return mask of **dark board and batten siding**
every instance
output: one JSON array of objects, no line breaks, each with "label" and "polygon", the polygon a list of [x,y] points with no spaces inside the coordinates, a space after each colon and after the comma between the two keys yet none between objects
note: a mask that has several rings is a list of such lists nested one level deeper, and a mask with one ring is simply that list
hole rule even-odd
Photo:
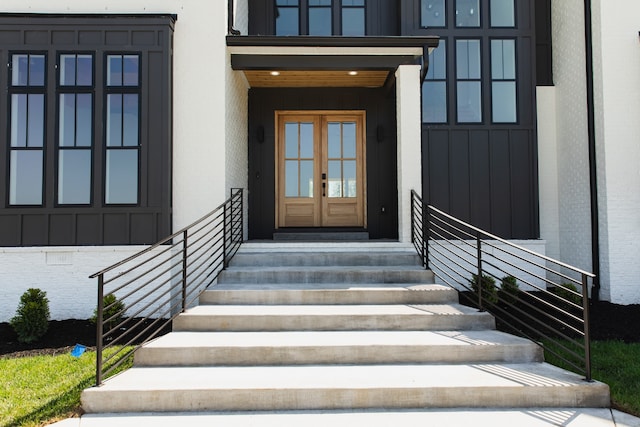
[{"label": "dark board and batten siding", "polygon": [[306,88],[302,89],[286,88],[269,89],[253,88],[249,93],[249,239],[272,239],[275,225],[275,110],[366,110],[366,156],[367,180],[366,197],[369,238],[375,239],[386,238],[397,238],[397,184],[395,104],[395,98],[384,89],[344,88]]},{"label": "dark board and batten siding", "polygon": [[[171,232],[171,79],[171,51],[174,17],[154,15],[121,16],[117,15],[0,15],[0,63],[8,64],[10,52],[45,52],[47,56],[47,81],[46,110],[56,109],[56,76],[54,65],[59,52],[94,53],[96,70],[103,70],[105,53],[137,53],[141,55],[141,93],[139,185],[139,203],[134,206],[108,206],[104,204],[104,158],[103,131],[104,88],[97,83],[94,93],[94,134],[92,158],[92,203],[87,206],[55,206],[56,160],[56,116],[46,112],[45,138],[44,201],[43,206],[13,207],[8,204],[8,161],[0,161],[0,246],[152,244]],[[8,151],[8,114],[1,114],[0,119],[0,149],[3,159]],[[0,67],[0,81],[5,89],[8,84],[7,67]],[[8,106],[7,90],[0,92],[0,105]]]}]

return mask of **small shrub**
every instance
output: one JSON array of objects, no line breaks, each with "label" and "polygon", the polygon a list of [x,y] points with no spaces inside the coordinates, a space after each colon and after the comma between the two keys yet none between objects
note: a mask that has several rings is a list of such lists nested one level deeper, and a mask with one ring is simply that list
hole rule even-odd
[{"label": "small shrub", "polygon": [[[495,284],[495,279],[488,275],[483,274],[481,282],[482,282],[482,300],[487,301],[494,304],[498,301],[498,292],[497,288]],[[470,281],[471,286],[473,290],[477,295],[478,291],[478,276],[472,273],[472,278]]]},{"label": "small shrub", "polygon": [[517,301],[516,297],[520,291],[517,283],[517,279],[512,275],[508,275],[501,279],[500,293],[500,297],[505,301],[509,303],[514,303]]},{"label": "small shrub", "polygon": [[[126,308],[125,304],[116,297],[112,292],[103,297],[103,314],[102,318],[104,323],[103,328],[106,330],[110,330],[115,326],[122,322]],[[98,310],[96,308],[92,317],[90,320],[94,323],[97,323]],[[113,317],[110,321],[109,319]]]},{"label": "small shrub", "polygon": [[573,293],[571,291],[575,292],[580,293],[575,285],[571,283],[562,283],[558,286],[554,287],[551,291],[552,292],[560,297],[565,300],[578,305],[582,307],[582,299],[580,296]]},{"label": "small shrub", "polygon": [[49,310],[49,301],[46,297],[46,292],[36,288],[30,288],[22,295],[15,316],[9,321],[17,335],[18,341],[25,343],[35,342],[45,334],[48,329],[50,313]]}]

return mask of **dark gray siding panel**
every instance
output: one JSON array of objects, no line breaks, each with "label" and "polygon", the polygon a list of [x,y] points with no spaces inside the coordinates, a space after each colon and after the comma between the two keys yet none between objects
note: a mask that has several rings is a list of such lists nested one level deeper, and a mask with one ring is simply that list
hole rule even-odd
[{"label": "dark gray siding panel", "polygon": [[49,216],[49,241],[51,245],[63,246],[68,245],[73,245],[75,236],[74,229],[74,214],[62,214],[58,215],[54,214]]},{"label": "dark gray siding panel", "polygon": [[471,215],[471,222],[484,229],[491,229],[491,206],[488,202],[490,198],[491,190],[489,170],[490,170],[490,154],[489,131],[475,131],[469,148],[469,156],[470,160],[469,164],[471,189],[470,195]]},{"label": "dark gray siding panel", "polygon": [[492,225],[491,230],[499,236],[511,236],[511,196],[510,173],[509,138],[509,131],[503,130],[491,132],[491,141],[490,148],[491,154],[489,168],[491,191],[490,199],[492,214]]},{"label": "dark gray siding panel", "polygon": [[[254,239],[272,239],[275,223],[275,110],[366,110],[366,124],[367,206],[368,230],[371,238],[397,238],[397,203],[395,97],[388,97],[384,89],[322,89],[318,88],[296,89],[262,89],[252,88],[249,93],[249,238]],[[265,139],[261,142],[258,137],[263,134]],[[379,142],[378,135],[383,136]]]}]

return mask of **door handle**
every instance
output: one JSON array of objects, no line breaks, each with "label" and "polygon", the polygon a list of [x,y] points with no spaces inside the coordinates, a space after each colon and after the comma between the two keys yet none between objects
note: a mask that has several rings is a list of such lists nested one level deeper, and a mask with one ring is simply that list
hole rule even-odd
[{"label": "door handle", "polygon": [[323,197],[326,197],[326,182],[323,182],[322,185],[323,193]]}]

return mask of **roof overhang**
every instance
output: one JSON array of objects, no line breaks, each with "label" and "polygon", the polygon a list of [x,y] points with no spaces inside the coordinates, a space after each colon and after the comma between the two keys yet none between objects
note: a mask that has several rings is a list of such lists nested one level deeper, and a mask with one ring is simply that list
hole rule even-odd
[{"label": "roof overhang", "polygon": [[[227,44],[231,57],[231,69],[244,71],[251,87],[380,87],[393,78],[393,72],[399,65],[416,64],[423,66],[423,75],[426,74],[428,51],[438,46],[439,37],[326,37],[304,36],[278,37],[274,36],[227,36]],[[278,76],[273,76],[271,72],[279,72]]]}]

